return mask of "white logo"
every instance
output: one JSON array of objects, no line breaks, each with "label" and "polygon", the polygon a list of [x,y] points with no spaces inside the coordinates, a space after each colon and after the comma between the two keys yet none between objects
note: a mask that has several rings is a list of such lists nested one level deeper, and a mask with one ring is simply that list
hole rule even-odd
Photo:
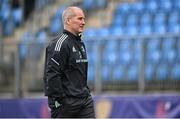
[{"label": "white logo", "polygon": [[55,102],[55,107],[58,108],[60,106],[62,105],[60,104],[56,101]]},{"label": "white logo", "polygon": [[76,50],[74,46],[73,46],[72,50],[74,51],[72,52],[76,52]]},{"label": "white logo", "polygon": [[82,51],[85,52],[85,50],[83,46],[81,46]]},{"label": "white logo", "polygon": [[82,55],[80,51],[79,50],[79,54],[80,60],[82,57]]}]

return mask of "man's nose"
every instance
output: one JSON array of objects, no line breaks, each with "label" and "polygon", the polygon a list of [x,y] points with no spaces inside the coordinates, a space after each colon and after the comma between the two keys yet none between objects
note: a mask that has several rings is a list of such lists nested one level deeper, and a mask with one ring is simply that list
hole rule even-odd
[{"label": "man's nose", "polygon": [[82,24],[85,25],[85,20],[82,20]]}]

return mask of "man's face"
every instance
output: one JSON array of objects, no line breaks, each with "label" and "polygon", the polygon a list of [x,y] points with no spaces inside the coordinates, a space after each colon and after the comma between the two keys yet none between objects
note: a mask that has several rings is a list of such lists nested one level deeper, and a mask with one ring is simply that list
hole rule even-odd
[{"label": "man's face", "polygon": [[70,20],[69,24],[71,28],[74,32],[76,34],[82,33],[84,28],[85,22],[85,16],[82,10],[75,10],[75,16],[71,17]]}]

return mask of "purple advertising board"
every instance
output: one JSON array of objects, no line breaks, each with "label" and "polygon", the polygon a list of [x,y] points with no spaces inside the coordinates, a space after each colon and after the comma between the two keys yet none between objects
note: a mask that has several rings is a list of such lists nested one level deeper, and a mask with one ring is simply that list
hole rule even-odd
[{"label": "purple advertising board", "polygon": [[[165,96],[94,96],[94,100],[96,113],[96,117],[109,118],[132,118],[130,117],[137,118],[180,118],[180,96],[178,95],[169,96],[167,95]],[[0,118],[45,118],[50,117],[49,109],[48,108],[47,104],[47,100],[48,99],[45,98],[41,99],[0,99]]]}]

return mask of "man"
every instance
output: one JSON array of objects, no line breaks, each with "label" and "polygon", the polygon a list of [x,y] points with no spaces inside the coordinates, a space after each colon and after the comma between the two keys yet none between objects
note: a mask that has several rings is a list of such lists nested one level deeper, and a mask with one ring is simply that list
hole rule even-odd
[{"label": "man", "polygon": [[48,103],[51,110],[51,118],[59,118],[61,117],[70,118],[76,117],[77,118],[95,118],[93,102],[92,98],[90,94],[90,91],[87,85],[87,68],[88,64],[85,46],[81,38],[81,34],[83,30],[85,23],[85,16],[83,12],[79,7],[72,6],[65,9],[62,15],[64,26],[64,30],[61,36],[51,42],[46,49],[46,53],[45,70],[44,74],[45,94],[48,98]]}]

